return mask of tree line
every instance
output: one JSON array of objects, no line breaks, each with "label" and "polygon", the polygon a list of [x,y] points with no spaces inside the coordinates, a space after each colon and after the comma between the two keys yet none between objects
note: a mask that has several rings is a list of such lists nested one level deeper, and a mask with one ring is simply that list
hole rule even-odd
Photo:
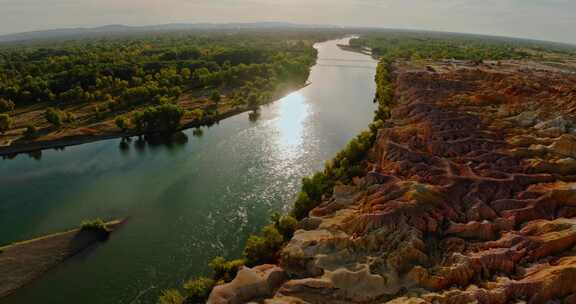
[{"label": "tree line", "polygon": [[423,32],[408,31],[380,31],[366,34],[350,41],[351,46],[357,48],[369,48],[374,56],[381,58],[398,58],[414,60],[425,59],[431,59],[435,60],[446,59],[479,61],[488,60],[496,61],[514,59],[514,60],[543,58],[544,53],[567,54],[576,54],[576,48],[560,44],[522,39],[450,33]]},{"label": "tree line", "polygon": [[[46,107],[61,108],[69,105],[93,103],[98,107],[97,112],[110,112],[128,111],[141,106],[155,107],[176,102],[183,92],[203,90],[232,92],[234,103],[241,105],[258,104],[280,86],[290,83],[302,83],[308,78],[309,68],[314,64],[317,52],[312,46],[314,42],[330,38],[335,34],[310,32],[216,32],[212,33],[168,33],[130,38],[84,40],[8,46],[0,48],[0,110],[9,103],[13,109],[9,111],[0,111],[7,116],[15,108],[43,103]],[[220,98],[218,93],[213,93],[210,98],[217,102]],[[52,121],[58,121],[51,112],[45,115],[53,117]]]}]

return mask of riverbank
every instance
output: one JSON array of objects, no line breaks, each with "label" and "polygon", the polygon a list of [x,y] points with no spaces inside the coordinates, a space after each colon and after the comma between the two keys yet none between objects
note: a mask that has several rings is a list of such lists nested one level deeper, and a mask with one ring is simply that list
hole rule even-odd
[{"label": "riverbank", "polygon": [[[70,135],[65,131],[56,135],[54,139],[48,139],[38,138],[32,141],[13,141],[10,145],[4,146],[0,146],[0,156],[12,156],[22,153],[27,153],[49,149],[55,149],[78,145],[105,140],[119,138],[140,136],[146,133],[133,131],[123,132],[118,129],[114,123],[112,118],[99,124],[99,128],[92,128],[81,130],[89,134]],[[224,100],[218,106],[218,113],[206,118],[198,119],[185,115],[181,122],[181,126],[177,131],[213,125],[219,121],[242,113],[255,110],[255,109],[246,105],[238,106],[230,105],[231,101]],[[267,101],[261,103],[262,106],[273,102],[293,92],[307,87],[311,83],[307,83],[291,88],[284,88],[280,90]],[[180,103],[185,111],[191,111],[200,108],[195,105],[187,107],[185,101]],[[213,106],[211,103],[200,109],[206,109]],[[77,128],[69,131],[74,131],[82,128]]]},{"label": "riverbank", "polygon": [[365,55],[373,57],[375,59],[379,59],[375,56],[373,56],[372,51],[368,48],[363,48],[355,46],[347,45],[338,45],[338,47],[345,51],[354,52]]},{"label": "riverbank", "polygon": [[116,220],[105,223],[110,232],[105,232],[94,230],[83,230],[79,228],[8,245],[0,248],[0,298],[4,297],[12,293],[21,287],[37,279],[50,270],[56,267],[70,258],[94,246],[108,237],[108,233],[118,229],[124,222],[124,220]]}]

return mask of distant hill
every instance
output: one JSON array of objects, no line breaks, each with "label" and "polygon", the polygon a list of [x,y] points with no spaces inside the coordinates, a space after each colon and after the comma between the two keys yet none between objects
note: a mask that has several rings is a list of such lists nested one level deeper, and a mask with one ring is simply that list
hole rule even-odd
[{"label": "distant hill", "polygon": [[197,30],[211,30],[258,29],[262,30],[269,29],[324,29],[329,28],[334,29],[339,27],[328,25],[311,25],[282,22],[256,22],[252,23],[225,23],[221,24],[215,23],[179,23],[143,26],[109,25],[91,28],[72,28],[34,31],[3,35],[0,36],[0,43],[13,42],[21,42],[33,40],[63,39],[86,38],[90,38],[102,36],[112,36],[143,33],[156,32],[192,31]]}]

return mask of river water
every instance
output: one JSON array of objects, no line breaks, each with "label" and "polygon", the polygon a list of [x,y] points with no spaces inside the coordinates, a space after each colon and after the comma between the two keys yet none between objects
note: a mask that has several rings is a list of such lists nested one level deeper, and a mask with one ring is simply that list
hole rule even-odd
[{"label": "river water", "polygon": [[33,283],[0,302],[11,304],[42,303],[46,304],[77,303],[90,304],[127,303],[155,303],[161,289],[178,286],[189,277],[206,273],[208,261],[215,256],[238,257],[248,235],[257,231],[266,223],[271,212],[289,209],[300,187],[300,179],[322,168],[325,161],[330,159],[371,122],[375,106],[372,101],[375,92],[374,77],[376,62],[368,56],[341,50],[336,44],[347,44],[347,39],[320,43],[315,46],[319,51],[318,61],[310,76],[311,85],[262,108],[258,120],[246,113],[229,118],[209,128],[204,128],[203,136],[194,136],[192,130],[184,131],[175,142],[162,144],[136,140],[129,143],[116,139],[70,147],[63,150],[48,150],[32,156],[20,155],[13,159],[0,160],[0,245],[75,227],[84,219],[100,218],[107,219],[129,218],[126,224],[106,242],[72,259]]}]

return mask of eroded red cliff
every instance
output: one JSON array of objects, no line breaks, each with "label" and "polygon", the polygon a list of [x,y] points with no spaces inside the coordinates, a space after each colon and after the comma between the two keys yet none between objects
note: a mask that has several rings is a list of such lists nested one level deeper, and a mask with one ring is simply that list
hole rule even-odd
[{"label": "eroded red cliff", "polygon": [[368,160],[373,170],[353,185],[337,186],[333,196],[312,212],[282,251],[280,264],[290,279],[281,285],[265,303],[519,303],[576,302],[576,74],[533,66],[511,64],[477,67],[454,66],[447,64],[426,68],[397,63],[395,70],[396,102],[391,119],[387,121]]}]

